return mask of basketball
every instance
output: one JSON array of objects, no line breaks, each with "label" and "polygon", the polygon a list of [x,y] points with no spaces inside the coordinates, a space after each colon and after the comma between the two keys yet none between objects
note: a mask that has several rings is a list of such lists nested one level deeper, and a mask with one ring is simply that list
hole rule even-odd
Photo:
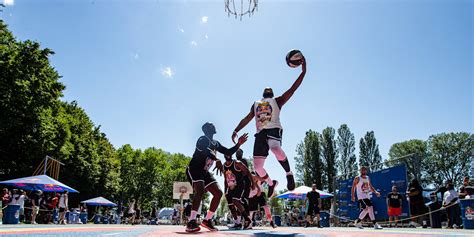
[{"label": "basketball", "polygon": [[288,66],[294,68],[300,66],[302,63],[303,55],[300,50],[294,49],[292,50],[290,50],[286,56],[286,62]]}]

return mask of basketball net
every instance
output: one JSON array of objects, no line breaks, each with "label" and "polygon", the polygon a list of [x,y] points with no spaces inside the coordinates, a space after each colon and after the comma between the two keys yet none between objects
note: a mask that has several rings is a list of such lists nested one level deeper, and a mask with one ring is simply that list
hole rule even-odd
[{"label": "basketball net", "polygon": [[[244,15],[249,15],[249,18],[256,11],[258,10],[258,0],[225,0],[225,10],[228,14],[229,18],[232,14],[237,19],[239,16],[241,21]],[[240,2],[240,6],[239,4],[238,2]]]}]

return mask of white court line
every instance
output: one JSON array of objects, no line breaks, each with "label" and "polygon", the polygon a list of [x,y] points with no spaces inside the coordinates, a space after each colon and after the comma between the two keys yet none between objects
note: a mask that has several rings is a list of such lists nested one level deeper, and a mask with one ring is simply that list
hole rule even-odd
[{"label": "white court line", "polygon": [[102,234],[99,236],[111,236],[123,234],[122,232],[119,232],[115,233]]}]

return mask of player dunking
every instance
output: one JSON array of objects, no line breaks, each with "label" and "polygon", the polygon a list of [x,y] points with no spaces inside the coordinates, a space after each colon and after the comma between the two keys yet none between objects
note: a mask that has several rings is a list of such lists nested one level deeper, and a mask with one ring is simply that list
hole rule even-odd
[{"label": "player dunking", "polygon": [[280,111],[283,106],[291,97],[301,84],[306,73],[306,62],[304,57],[302,60],[302,72],[293,84],[290,89],[285,92],[282,96],[274,98],[273,90],[270,88],[265,88],[263,94],[263,98],[253,104],[249,113],[243,118],[235,129],[232,135],[232,139],[234,142],[239,131],[243,128],[255,117],[257,131],[255,135],[254,152],[253,150],[254,160],[254,165],[256,173],[265,180],[269,186],[268,196],[271,197],[277,184],[277,181],[270,178],[267,172],[264,168],[264,164],[270,149],[282,166],[286,173],[287,181],[287,189],[291,191],[294,190],[295,186],[294,177],[289,164],[286,154],[281,148],[282,134],[283,129],[280,120]]},{"label": "player dunking", "polygon": [[186,174],[189,181],[193,185],[194,194],[191,214],[186,229],[187,232],[195,232],[200,230],[200,228],[196,221],[196,217],[204,194],[207,191],[213,195],[210,206],[204,221],[200,225],[212,231],[217,231],[218,229],[213,226],[212,217],[218,206],[222,196],[222,192],[217,184],[217,182],[209,171],[210,167],[216,162],[215,168],[218,172],[223,172],[223,167],[221,161],[217,158],[216,153],[217,151],[226,155],[233,155],[241,145],[246,142],[249,134],[244,134],[238,139],[238,143],[233,147],[229,149],[223,146],[212,138],[216,132],[215,126],[211,123],[205,123],[202,128],[204,135],[199,138],[197,142],[194,154],[186,170]]}]

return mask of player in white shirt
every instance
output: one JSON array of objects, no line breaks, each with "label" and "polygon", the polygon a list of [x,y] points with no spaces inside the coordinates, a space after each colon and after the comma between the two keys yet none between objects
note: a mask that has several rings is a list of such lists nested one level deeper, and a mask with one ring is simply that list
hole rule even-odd
[{"label": "player in white shirt", "polygon": [[292,96],[297,89],[301,84],[306,73],[306,62],[304,58],[302,60],[302,72],[289,90],[288,90],[281,96],[274,98],[273,90],[270,88],[264,88],[263,97],[261,100],[254,102],[249,113],[242,119],[235,129],[231,138],[234,141],[237,136],[238,132],[242,129],[254,118],[256,122],[256,130],[254,148],[253,154],[255,170],[260,177],[262,177],[269,186],[268,196],[271,197],[275,188],[278,183],[276,180],[272,180],[264,168],[264,164],[266,159],[269,154],[270,149],[286,172],[287,182],[287,189],[291,191],[294,190],[295,186],[294,177],[289,164],[286,154],[281,148],[283,127],[280,122],[280,111],[283,106]]},{"label": "player in white shirt", "polygon": [[360,206],[362,210],[358,218],[355,222],[356,227],[363,229],[361,222],[368,213],[370,218],[374,225],[374,229],[383,229],[375,220],[374,210],[373,209],[373,205],[370,199],[371,197],[371,192],[375,193],[380,198],[380,193],[375,190],[370,181],[370,179],[367,175],[367,168],[363,166],[360,169],[360,176],[355,177],[352,187],[352,201],[355,202],[355,193],[357,193],[357,198],[359,202]]}]

